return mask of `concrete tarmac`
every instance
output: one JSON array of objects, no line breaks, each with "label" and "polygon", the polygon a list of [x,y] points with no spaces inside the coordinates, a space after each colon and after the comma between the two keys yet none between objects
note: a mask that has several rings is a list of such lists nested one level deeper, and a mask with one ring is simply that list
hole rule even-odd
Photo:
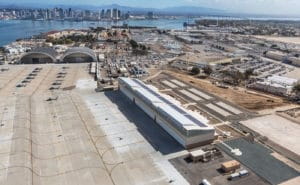
[{"label": "concrete tarmac", "polygon": [[[111,100],[112,96],[101,93],[96,93],[93,88],[95,84],[88,72],[88,64],[65,64],[61,65],[29,65],[7,66],[10,71],[0,72],[0,184],[11,185],[97,185],[114,185],[169,184],[170,180],[175,184],[181,185],[188,184],[185,180],[168,161],[168,154],[179,155],[184,150],[165,133],[157,132],[158,139],[155,139],[154,127],[150,128],[148,132],[143,132],[145,126],[135,119],[128,117],[135,112],[124,113],[121,109],[122,99]],[[140,120],[148,120],[146,114],[138,114]],[[40,71],[36,71],[36,67],[42,67]],[[168,146],[161,143],[173,144]],[[151,121],[146,124],[153,124]]]}]

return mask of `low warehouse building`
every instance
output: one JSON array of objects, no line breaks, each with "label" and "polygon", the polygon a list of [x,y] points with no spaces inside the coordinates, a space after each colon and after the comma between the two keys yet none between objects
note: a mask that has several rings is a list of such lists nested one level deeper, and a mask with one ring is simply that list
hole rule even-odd
[{"label": "low warehouse building", "polygon": [[265,54],[266,57],[271,59],[279,61],[283,61],[285,57],[285,54],[277,51],[276,52],[274,51],[267,51]]},{"label": "low warehouse building", "polygon": [[234,171],[240,168],[240,163],[238,161],[234,160],[226,162],[225,162],[221,164],[221,168],[223,171],[223,172],[227,173],[233,171]]},{"label": "low warehouse building", "polygon": [[300,67],[300,58],[298,57],[290,57],[288,60],[290,61],[292,65],[299,67]]},{"label": "low warehouse building", "polygon": [[180,106],[179,103],[169,97],[158,92],[158,91],[155,87],[145,84],[141,81],[137,79],[123,78],[119,78],[119,87],[121,91],[147,114],[154,120],[166,131],[183,146],[186,148],[191,148],[199,146],[210,143],[214,140],[215,131],[213,127],[207,124],[208,120],[196,113],[185,109]]},{"label": "low warehouse building", "polygon": [[293,88],[294,85],[298,83],[298,80],[296,79],[280,76],[274,75],[270,77],[263,81],[258,81],[248,86],[248,87],[252,88],[266,92],[274,94],[281,96],[290,96],[292,92]]},{"label": "low warehouse building", "polygon": [[92,62],[96,62],[97,60],[96,54],[95,54],[93,50],[85,47],[75,47],[67,50],[65,54],[63,56],[61,60],[65,63],[77,63]]},{"label": "low warehouse building", "polygon": [[36,48],[29,52],[24,54],[21,58],[20,61],[21,64],[39,64],[52,63],[56,63],[57,59],[56,61],[57,54],[55,50],[51,48]]}]

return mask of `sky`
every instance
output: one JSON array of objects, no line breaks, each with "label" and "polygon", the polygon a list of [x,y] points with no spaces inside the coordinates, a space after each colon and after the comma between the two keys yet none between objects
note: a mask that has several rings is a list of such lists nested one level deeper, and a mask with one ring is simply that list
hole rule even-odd
[{"label": "sky", "polygon": [[23,3],[21,4],[28,3],[51,4],[52,5],[59,4],[63,4],[67,5],[69,4],[76,5],[74,4],[82,5],[80,4],[92,5],[101,6],[99,5],[116,4],[137,7],[160,8],[179,6],[197,6],[206,7],[225,10],[230,12],[237,13],[244,13],[267,14],[271,14],[294,15],[300,15],[300,0],[83,0],[34,0],[0,0],[1,3],[7,3],[14,4]]}]

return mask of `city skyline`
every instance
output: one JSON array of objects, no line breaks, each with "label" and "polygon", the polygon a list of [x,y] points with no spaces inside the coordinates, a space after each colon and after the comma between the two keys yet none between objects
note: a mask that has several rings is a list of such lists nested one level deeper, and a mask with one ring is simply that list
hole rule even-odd
[{"label": "city skyline", "polygon": [[124,6],[138,7],[147,8],[163,8],[181,6],[194,6],[210,8],[224,10],[230,13],[236,13],[259,14],[263,14],[286,15],[300,15],[299,10],[300,6],[300,2],[296,0],[288,0],[284,1],[280,0],[208,0],[168,0],[160,1],[156,0],[150,1],[127,0],[123,1],[117,0],[103,0],[99,1],[93,0],[88,0],[83,2],[79,0],[71,0],[65,1],[53,0],[45,2],[41,2],[36,0],[14,0],[10,1],[6,0],[0,0],[1,4],[8,4],[21,5],[32,4],[44,6],[65,5],[82,5],[101,6],[111,4],[118,4]]}]

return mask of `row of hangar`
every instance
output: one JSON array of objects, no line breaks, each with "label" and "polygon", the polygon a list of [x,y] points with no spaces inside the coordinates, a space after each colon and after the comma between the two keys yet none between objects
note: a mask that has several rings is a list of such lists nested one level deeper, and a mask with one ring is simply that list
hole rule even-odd
[{"label": "row of hangar", "polygon": [[92,49],[84,47],[74,47],[67,50],[63,55],[59,55],[53,48],[49,48],[41,47],[40,48],[36,48],[28,52],[21,56],[20,61],[21,64],[36,64],[57,63],[78,63],[91,62],[95,62],[98,60],[97,59],[96,55]]}]

